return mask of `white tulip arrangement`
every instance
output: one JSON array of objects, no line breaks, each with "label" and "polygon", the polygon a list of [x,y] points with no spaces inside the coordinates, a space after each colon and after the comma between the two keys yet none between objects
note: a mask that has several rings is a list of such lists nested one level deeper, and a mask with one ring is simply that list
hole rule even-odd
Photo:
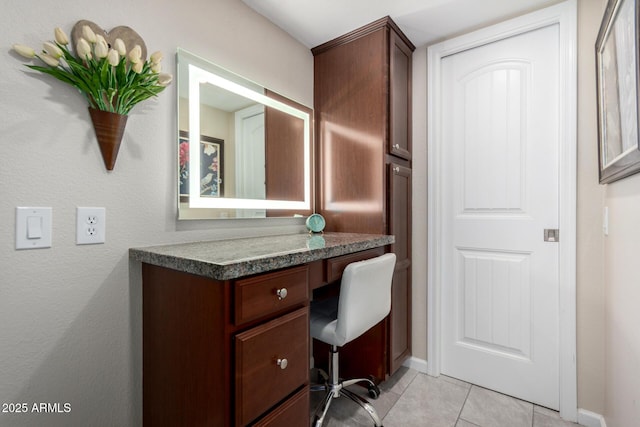
[{"label": "white tulip arrangement", "polygon": [[19,44],[13,44],[13,50],[28,59],[39,58],[45,65],[26,65],[30,68],[50,75],[61,81],[76,87],[87,99],[91,108],[126,115],[136,104],[160,93],[172,80],[172,74],[161,73],[161,61],[163,56],[161,52],[154,52],[146,62],[141,57],[141,47],[137,45],[127,51],[125,44],[119,37],[110,47],[102,35],[97,34],[86,24],[82,29],[82,37],[77,41],[74,56],[68,48],[69,39],[62,29],[58,28],[54,30],[55,41],[48,41],[43,44],[43,51],[39,53],[27,46]]}]

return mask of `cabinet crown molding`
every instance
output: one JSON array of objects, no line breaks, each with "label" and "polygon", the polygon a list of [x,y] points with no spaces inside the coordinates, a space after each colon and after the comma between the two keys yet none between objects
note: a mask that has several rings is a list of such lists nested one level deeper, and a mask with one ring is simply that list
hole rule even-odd
[{"label": "cabinet crown molding", "polygon": [[389,16],[386,16],[382,18],[327,42],[324,43],[311,49],[312,54],[315,56],[330,49],[362,37],[386,27],[391,28],[413,52],[415,48],[414,44],[409,39]]}]

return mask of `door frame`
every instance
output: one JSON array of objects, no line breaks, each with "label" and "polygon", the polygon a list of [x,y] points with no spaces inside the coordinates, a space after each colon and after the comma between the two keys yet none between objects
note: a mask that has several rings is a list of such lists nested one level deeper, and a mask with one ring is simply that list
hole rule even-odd
[{"label": "door frame", "polygon": [[440,126],[441,120],[441,62],[444,57],[516,35],[555,24],[559,25],[559,88],[560,94],[559,119],[559,225],[561,232],[559,247],[559,398],[560,416],[564,419],[575,422],[577,418],[576,320],[576,255],[577,115],[577,0],[568,1],[427,47],[427,96],[428,204],[428,228],[427,326],[427,374],[434,376],[440,376],[441,324],[441,254],[438,248],[441,243],[442,223],[441,207],[446,196],[442,191],[441,147],[443,143]]}]

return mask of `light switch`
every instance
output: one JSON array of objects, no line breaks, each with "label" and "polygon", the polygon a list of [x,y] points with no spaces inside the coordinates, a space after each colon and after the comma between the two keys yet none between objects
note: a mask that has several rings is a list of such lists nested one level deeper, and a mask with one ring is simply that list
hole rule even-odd
[{"label": "light switch", "polygon": [[16,207],[16,249],[25,249],[46,248],[51,247],[52,241],[52,208],[48,207]]},{"label": "light switch", "polygon": [[42,238],[42,216],[27,216],[27,239],[38,239]]}]

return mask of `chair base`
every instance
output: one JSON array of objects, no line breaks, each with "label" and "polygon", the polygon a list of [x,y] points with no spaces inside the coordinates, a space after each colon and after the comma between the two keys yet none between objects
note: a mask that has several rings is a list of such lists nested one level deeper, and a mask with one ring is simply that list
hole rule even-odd
[{"label": "chair base", "polygon": [[345,388],[351,385],[362,382],[367,383],[367,387],[371,395],[377,398],[380,393],[376,384],[371,380],[366,378],[352,379],[343,381],[339,380],[338,371],[338,352],[336,346],[332,346],[330,353],[329,364],[330,375],[326,377],[326,381],[324,385],[312,385],[310,391],[326,391],[326,395],[316,409],[312,423],[312,427],[321,427],[323,423],[329,408],[333,400],[343,396],[348,398],[363,408],[367,412],[374,422],[374,427],[382,427],[382,423],[374,407],[367,400]]}]

